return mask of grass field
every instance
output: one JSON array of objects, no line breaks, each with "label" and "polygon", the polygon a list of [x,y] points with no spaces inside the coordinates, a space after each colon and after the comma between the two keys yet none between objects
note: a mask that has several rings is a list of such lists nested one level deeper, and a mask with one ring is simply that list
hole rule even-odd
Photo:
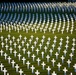
[{"label": "grass field", "polygon": [[[37,19],[36,14],[36,13],[31,12],[31,16],[35,15],[33,23],[31,23],[33,17],[29,17],[27,19],[25,24],[23,26],[24,30],[19,28],[21,27],[23,23],[19,24],[21,25],[10,25],[10,27],[7,22],[2,20],[1,21],[5,23],[7,23],[7,25],[0,25],[0,65],[1,63],[4,65],[3,69],[4,69],[5,67],[7,71],[7,75],[20,75],[19,71],[20,71],[21,68],[23,72],[22,75],[37,75],[36,72],[38,70],[40,74],[38,75],[72,75],[76,75],[76,73],[73,66],[76,64],[76,20],[71,21],[71,19],[69,20],[69,24],[68,22],[65,18],[65,25],[62,19],[61,21],[61,25],[59,19],[56,23],[56,19],[54,15],[58,15],[56,14],[60,13],[60,15],[64,14],[64,17],[66,13],[68,14],[69,17],[70,13],[72,15],[73,13],[76,14],[75,12],[66,12],[65,13],[57,12],[59,13],[54,12],[54,13],[52,12],[54,19],[53,24],[51,24],[51,18],[48,23],[48,16],[45,21],[43,14],[45,13],[46,15],[50,14],[50,12],[48,13],[42,12],[44,13],[38,13],[38,20],[36,24],[35,23]],[[50,69],[51,67],[50,74],[48,74],[48,73],[47,69],[49,65]],[[0,66],[0,75],[4,75],[4,74],[3,70],[2,71]],[[33,65],[35,69],[33,74],[32,71],[31,66]],[[17,73],[15,66],[18,64],[19,67]],[[58,69],[58,63],[60,63],[61,64],[60,71]],[[14,60],[15,62],[14,67],[12,67],[12,63],[10,63]],[[27,67],[27,63],[29,60],[30,65],[29,66],[29,70]],[[67,70],[66,74],[64,74],[64,73],[63,69],[66,68]],[[16,16],[16,20],[18,16],[18,14],[22,15],[21,11],[20,13],[18,12]],[[38,65],[37,59],[39,58],[40,60],[40,65]],[[70,67],[68,67],[68,65],[67,61],[70,60]],[[31,18],[31,21],[27,25],[29,18]],[[73,30],[72,35],[70,31],[72,28],[73,25]],[[25,58],[25,62],[23,65],[23,56]],[[52,61],[52,60],[54,59],[55,60],[54,67]],[[45,63],[44,70],[42,64],[42,63],[44,62]],[[42,19],[41,23],[39,23],[41,19],[40,14],[42,15]],[[62,55],[64,58],[64,62],[62,62],[62,58],[61,60]],[[56,58],[56,53],[58,53],[58,58]],[[18,55],[20,54],[21,55],[20,60],[18,56]],[[49,56],[49,61],[47,61],[47,56]],[[60,30],[58,33],[59,24],[60,26]],[[11,58],[9,64],[9,59],[8,61],[9,56]],[[6,58],[4,57],[5,53],[7,54]],[[14,46],[15,42],[17,44],[16,47]],[[66,28],[69,28],[68,32],[67,32]],[[1,49],[3,52],[2,56],[1,54]],[[30,56],[28,56],[28,52],[30,52]],[[15,52],[17,52],[15,57],[14,51]],[[42,56],[42,52],[44,53],[43,58]],[[35,56],[34,61],[33,59],[33,55]],[[5,14],[11,13],[13,12],[8,12]],[[64,29],[63,33],[60,31]],[[37,50],[39,50],[38,54],[37,55]],[[49,32],[49,28],[51,27],[51,29]],[[42,31],[40,31],[40,28],[42,28]],[[26,32],[26,29],[28,29],[28,32]],[[44,29],[46,29],[46,32],[44,32]],[[3,35],[3,41],[1,38]],[[64,52],[64,51],[66,51],[66,56]],[[73,55],[71,60],[71,54]],[[24,13],[27,14],[29,16],[29,13]],[[55,29],[54,33],[53,34],[53,30]],[[20,29],[19,32],[18,33],[18,29]],[[55,72],[57,74],[52,74]],[[29,44],[28,48],[27,45],[27,44]],[[32,48],[32,47],[34,47],[33,51]],[[11,29],[10,31],[9,33],[9,29]],[[37,30],[35,33],[35,29]],[[2,47],[2,43],[4,44]],[[41,47],[40,49],[40,45],[42,45]],[[23,51],[25,48],[25,52]],[[52,51],[52,55],[51,53],[50,51]],[[72,17],[73,19],[75,18],[73,17]],[[43,21],[44,19],[45,23]],[[66,38],[69,37],[69,39]],[[9,42],[12,41],[12,43]],[[68,46],[68,48],[65,47]],[[9,50],[13,49],[12,50],[12,51]],[[71,50],[74,49],[74,51]],[[3,14],[5,13],[4,11]],[[13,15],[15,14],[14,12]],[[13,26],[13,30],[12,27],[12,26]],[[32,30],[33,27],[33,32]],[[60,40],[63,39],[62,41]],[[24,42],[23,44],[21,43]],[[7,48],[5,47],[8,46]],[[60,52],[59,50],[60,47]],[[16,30],[15,28],[16,26]],[[2,28],[2,32],[1,30]],[[19,39],[19,43],[18,41]],[[20,50],[19,48],[20,46]],[[58,17],[57,18],[58,20]],[[33,25],[30,25],[31,24]]]},{"label": "grass field", "polygon": [[[75,51],[73,55],[73,59],[71,60],[71,64],[69,69],[68,66],[66,62],[69,58],[70,60],[70,58],[69,54],[73,51],[71,51],[73,41],[72,40],[74,37],[76,40],[76,32],[72,33],[74,34],[67,33],[65,32],[64,34],[58,33],[53,34],[48,32],[44,34],[43,32],[39,33],[41,32],[35,33],[31,32],[31,31],[28,33],[21,31],[18,33],[14,31],[13,31],[10,33],[7,31],[8,32],[4,31],[1,33],[0,32],[0,36],[3,36],[4,38],[4,39],[7,38],[9,33],[11,35],[10,39],[12,40],[13,35],[15,38],[15,40],[10,47],[9,43],[10,40],[9,39],[7,43],[5,43],[5,39],[4,41],[3,39],[4,44],[4,46],[2,49],[1,44],[2,41],[0,39],[0,51],[1,49],[5,52],[3,53],[7,53],[8,54],[7,58],[9,56],[13,59],[11,60],[15,60],[16,64],[18,64],[22,70],[23,70],[24,74],[28,75],[31,74],[29,75],[34,75],[36,74],[32,74],[31,69],[27,69],[27,65],[25,65],[27,64],[23,65],[22,60],[19,61],[18,59],[18,55],[17,57],[14,57],[14,53],[13,53],[15,49],[17,52],[17,56],[20,52],[21,55],[21,60],[22,58],[23,57],[27,58],[26,59],[26,63],[28,61],[30,61],[30,68],[33,64],[35,67],[35,71],[38,70],[39,70],[40,74],[41,75],[47,75],[47,70],[45,69],[49,66],[51,67],[51,72],[50,70],[51,74],[54,70],[58,75],[62,75],[64,74],[63,69],[65,66],[68,70],[67,75],[69,75],[72,71],[73,75],[75,75],[74,69],[73,66],[76,62],[76,44],[75,47]],[[0,62],[4,64],[4,65],[8,71],[10,75],[18,75],[20,74],[16,72],[15,69],[14,67],[13,69],[11,64],[8,64],[8,60],[4,60],[4,56],[0,56]],[[27,40],[24,44],[24,46],[21,46],[21,48],[19,52],[19,49],[17,48],[14,48],[13,43],[18,41],[16,40],[18,39],[20,34],[22,35],[22,39],[20,41],[18,45],[17,43],[17,47],[22,44],[21,43],[21,42],[26,35],[27,39]],[[66,41],[66,37],[69,36],[69,42],[68,47],[69,45],[66,56],[65,57],[64,63],[61,63],[61,58],[59,58],[63,55],[64,56],[63,50],[64,51],[65,49]],[[46,57],[46,56],[51,54],[49,53],[50,49],[52,49],[52,47],[55,35],[56,37],[57,35],[57,40],[56,45],[53,51],[52,56],[50,56],[50,59],[48,63]],[[57,60],[55,54],[55,53],[59,51],[58,50],[57,48],[59,47],[60,38],[63,38],[63,42],[61,43],[63,43],[61,47],[61,48],[59,55]],[[36,42],[36,37],[40,38],[39,39],[39,41],[37,43],[36,47],[35,47],[33,52],[32,53],[31,46],[34,45],[35,40]],[[29,40],[31,36],[32,34],[34,37],[31,44],[30,45],[28,49],[27,50],[26,43],[29,43]],[[49,47],[47,48],[47,52],[44,51],[44,47],[48,45],[46,43],[49,37],[50,37],[51,40],[50,41]],[[43,35],[45,36],[45,40],[43,44],[41,50],[39,47],[40,42],[41,44],[41,40]],[[42,71],[42,67],[41,63],[44,61],[46,64],[44,71],[43,69]],[[62,70],[58,71],[58,67],[57,66],[58,62],[60,62],[62,66],[61,65],[61,69]],[[54,68],[52,65],[52,62],[50,61],[54,58],[56,60]],[[36,60],[38,57],[39,57],[41,60],[39,67]],[[34,53],[36,57],[34,63],[32,58],[33,57],[31,57]],[[31,52],[30,57],[31,58],[28,58],[27,51],[30,51]],[[24,48],[26,49],[26,53],[24,55],[22,51],[23,47]],[[11,55],[9,49],[11,47],[12,47],[13,49],[13,51]],[[45,54],[44,53],[44,58],[42,58],[41,54],[42,50]],[[39,54],[37,55],[36,51],[37,47],[39,50]],[[8,45],[8,47],[9,45],[8,50],[6,50],[5,45]],[[3,75],[3,72],[0,72],[0,75]]]}]

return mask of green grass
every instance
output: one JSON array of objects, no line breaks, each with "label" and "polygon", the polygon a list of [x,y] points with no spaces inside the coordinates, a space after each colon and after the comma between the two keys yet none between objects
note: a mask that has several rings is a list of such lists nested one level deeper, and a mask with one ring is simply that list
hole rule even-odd
[{"label": "green grass", "polygon": [[[20,58],[25,57],[27,62],[29,60],[31,64],[30,63],[30,68],[32,64],[33,65],[35,66],[35,71],[38,70],[39,70],[40,74],[41,75],[47,75],[47,71],[46,69],[49,65],[51,68],[51,74],[54,70],[57,74],[57,75],[61,75],[65,74],[63,73],[63,69],[65,66],[68,70],[67,75],[69,75],[72,71],[73,75],[75,75],[76,73],[75,74],[73,66],[76,62],[76,45],[75,47],[75,51],[73,55],[74,55],[73,58],[72,62],[71,60],[71,65],[69,69],[68,66],[66,62],[69,58],[70,59],[69,55],[72,51],[71,52],[72,44],[72,39],[75,38],[76,40],[76,31],[72,34],[64,32],[64,34],[59,33],[55,32],[55,33],[56,34],[51,34],[53,33],[47,31],[45,34],[43,32],[39,32],[39,31],[36,33],[29,31],[29,33],[28,33],[21,31],[18,33],[14,31],[13,30],[10,34],[8,31],[3,30],[2,34],[1,32],[0,35],[0,36],[4,36],[5,39],[9,33],[11,36],[11,40],[13,35],[17,39],[21,33],[22,37],[22,38],[20,42],[20,43],[16,45],[18,46],[19,44],[21,45],[21,42],[25,36],[27,37],[27,41],[25,43],[24,47],[21,47],[20,53],[17,47],[16,49],[14,48],[13,44],[12,46],[9,46],[9,48],[12,47],[14,52],[15,49],[16,50],[18,53],[17,54],[19,53],[23,56]],[[6,52],[8,55],[9,56],[14,60],[15,60],[16,64],[19,64],[20,68],[23,70],[24,74],[29,75],[34,75],[36,74],[32,74],[31,69],[27,69],[27,65],[26,64],[24,65],[22,64],[22,60],[20,61],[19,62],[18,57],[14,57],[14,56],[13,52],[11,55],[9,50],[6,51],[5,47],[3,48],[2,48],[0,43],[0,51],[1,49],[5,51],[3,52]],[[25,55],[23,54],[22,50],[25,46],[26,50],[26,53],[27,51],[31,51],[31,46],[35,44],[34,43],[36,37],[39,37],[39,40],[34,50],[34,52],[31,52],[31,57],[33,53],[34,55],[35,53],[36,57],[35,60],[35,62],[32,61],[32,57],[28,58],[27,53]],[[16,73],[15,68],[12,68],[11,64],[8,64],[8,60],[4,60],[4,56],[0,56],[0,60],[4,65],[8,71],[10,75],[19,75],[19,73]],[[64,49],[65,51],[66,39],[67,35],[68,36],[70,37],[69,42],[69,47],[67,51],[67,55],[66,56],[63,65],[61,62],[60,56],[61,57],[63,54],[64,56],[63,51]],[[54,38],[55,35],[57,36],[57,42],[53,52],[52,56],[50,56],[50,62],[47,62],[46,57],[46,55],[50,55],[49,50],[52,49],[52,46]],[[41,54],[42,51],[44,51],[44,47],[46,46],[46,43],[49,36],[51,39],[50,44],[48,48],[46,53],[45,54],[44,59],[42,59]],[[63,45],[62,45],[60,53],[58,58],[57,60],[55,56],[55,54],[58,50],[56,49],[60,46],[59,45],[60,40],[58,40],[62,37],[63,39]],[[42,66],[41,65],[39,66],[38,67],[36,59],[39,57],[41,60],[40,64],[41,63],[44,61],[46,63],[45,70],[42,70]],[[28,49],[26,47],[26,43],[29,42],[30,36],[33,35],[34,37],[34,38]],[[41,42],[42,37],[43,35],[45,36],[45,40],[44,42],[41,51],[39,48],[39,46],[38,46]],[[62,64],[61,69],[61,71],[58,71],[57,64],[59,62]],[[52,58],[56,59],[56,63],[55,61],[55,65],[53,68],[51,60],[54,59]],[[39,50],[39,55],[36,55],[36,48],[37,50],[37,47],[40,51]],[[3,75],[3,72],[0,71],[0,75]],[[7,44],[9,45],[9,39]],[[5,42],[4,39],[3,42]],[[0,42],[1,43],[1,39]]]}]

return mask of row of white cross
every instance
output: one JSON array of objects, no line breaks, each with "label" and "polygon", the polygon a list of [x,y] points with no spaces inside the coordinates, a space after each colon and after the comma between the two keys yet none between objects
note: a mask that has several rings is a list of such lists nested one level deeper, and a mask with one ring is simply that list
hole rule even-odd
[{"label": "row of white cross", "polygon": [[[22,55],[11,47],[10,48],[9,49],[8,42],[10,42],[11,39],[10,47],[11,45],[12,47],[12,45],[15,41],[15,45],[14,43],[15,46],[13,47],[15,48],[18,46],[18,48],[19,48],[21,52],[21,49],[22,45],[21,46],[19,45],[19,47],[17,44],[18,44],[20,44],[20,42],[22,39],[24,39],[24,42],[22,42],[23,44],[26,43],[27,43],[26,46],[27,46],[25,49],[25,46],[22,50],[23,50],[23,54],[25,54],[27,50],[27,52],[28,58],[31,57],[32,57],[33,61],[32,59],[33,62],[36,60],[38,64],[39,67],[40,65],[41,64],[42,66],[42,68],[44,71],[46,64],[44,61],[41,63],[41,60],[40,58],[35,59],[36,55],[33,53],[30,57],[31,52],[31,51],[28,50],[29,49],[28,45],[30,45],[34,38],[35,39],[36,39],[36,43],[34,47],[34,44],[32,47],[31,45],[32,52],[34,51],[33,48],[37,46],[38,40],[41,40],[37,37],[35,38],[33,35],[30,36],[29,43],[25,42],[27,41],[27,37],[25,37],[23,38],[21,34],[20,36],[19,34],[18,41],[16,44],[15,40],[16,41],[17,40],[14,36],[12,37],[9,33],[7,37],[8,38],[6,38],[2,36],[0,37],[1,43],[2,41],[1,45],[2,49],[0,51],[1,56],[4,56],[5,60],[7,59],[9,64],[11,63],[13,68],[14,66],[15,61],[14,60],[10,61],[12,58],[9,56],[8,55],[6,52],[5,54],[3,49],[5,45],[5,47],[6,51],[10,51],[10,54],[12,54],[13,52],[14,56],[14,57],[18,57],[18,60],[21,61],[22,60],[23,61],[23,65],[25,65],[26,62],[27,68],[28,70],[29,68],[30,62],[29,61],[25,62],[27,60],[24,56],[23,58]],[[72,52],[72,53],[69,54],[70,57],[71,58],[66,61],[68,65],[68,68],[70,68],[70,66],[74,52],[75,51],[76,39],[74,38],[71,40],[73,41],[72,46],[72,50],[71,48]],[[56,61],[58,58],[58,54],[59,56],[60,52],[63,42],[64,39],[62,38],[60,38],[60,44],[59,42],[58,52],[55,53],[56,57],[56,60],[53,58],[51,61],[52,63],[53,68]],[[55,36],[53,42],[52,49],[50,49],[50,56],[49,54],[47,55],[46,56],[46,57],[47,60],[45,61],[50,62],[50,57],[52,56],[52,53],[55,47],[57,42],[57,38],[59,37]],[[65,54],[60,57],[62,61],[62,65],[64,62],[64,61],[66,54],[68,50],[69,45],[68,45],[70,41],[68,40],[70,39],[67,35],[66,39],[66,43],[65,48],[67,48],[63,51],[64,53]],[[45,52],[43,51],[41,52],[42,58],[43,59],[46,51],[47,51],[49,45],[51,41],[51,38],[49,37],[46,44],[48,45],[44,47],[45,51]],[[42,48],[44,42],[46,38],[43,34],[41,41],[41,43],[39,45],[39,50],[37,47],[37,51],[36,49],[37,52],[37,56],[38,54],[38,50],[39,52]],[[58,71],[60,71],[60,70],[61,65],[59,61],[57,65],[58,67]],[[51,69],[49,65],[48,68],[45,69],[48,70],[48,75],[50,74],[50,71]],[[67,70],[65,66],[63,70],[64,71],[65,75],[68,70]],[[32,65],[31,69],[32,69],[32,73],[34,73],[34,70],[33,69],[36,68]],[[37,75],[41,73],[37,70],[35,73]],[[76,64],[73,65],[75,66],[73,66],[75,70],[76,73]],[[22,75],[23,71],[21,70],[19,71],[21,71],[20,75]],[[54,72],[53,72],[53,73],[57,74]],[[16,70],[17,72],[17,69]]]},{"label": "row of white cross", "polygon": [[[8,11],[12,11],[12,12],[53,12],[54,11],[54,12],[58,12],[62,10],[64,12],[65,11],[71,12],[71,11],[76,11],[75,8],[76,3],[1,3],[2,6],[1,6],[1,9],[0,10],[2,12],[2,11],[8,12]],[[43,9],[40,9],[40,8],[43,8]],[[64,8],[64,6],[66,7]],[[72,6],[74,6],[73,8]],[[47,8],[47,7],[49,7]],[[48,8],[50,8],[48,9]]]},{"label": "row of white cross", "polygon": [[[0,19],[1,18],[0,24],[5,25],[12,25],[13,22],[13,25],[17,25],[18,23],[18,25],[22,24],[23,25],[35,25],[33,24],[37,25],[35,24],[46,25],[50,25],[50,21],[51,22],[56,22],[57,25],[57,21],[62,22],[63,20],[65,24],[65,21],[68,21],[68,25],[71,19],[73,25],[74,21],[75,19],[76,21],[76,15],[74,13],[70,14],[64,13],[66,14],[58,14],[60,13],[56,14],[48,13],[50,14],[42,13],[43,14],[34,13],[36,14],[28,13],[29,14],[25,13],[27,14],[22,13],[20,17],[20,14],[14,13],[14,15],[10,14],[12,13],[5,14],[7,13],[3,14],[1,13]],[[3,15],[4,15],[4,16],[3,17]],[[17,17],[17,15],[18,15],[18,16]],[[14,16],[14,17],[13,18],[13,16]],[[45,23],[46,22],[48,23]],[[55,23],[53,23],[53,24],[54,24]],[[15,24],[15,23],[16,23],[16,24]]]},{"label": "row of white cross", "polygon": [[[55,32],[57,32],[62,34],[65,33],[66,30],[66,33],[69,33],[70,32],[72,35],[74,31],[76,31],[75,26],[73,21],[72,24],[70,25],[70,23],[68,22],[68,25],[66,26],[65,22],[62,27],[61,22],[59,23],[59,25],[57,25],[57,22],[55,23],[55,25],[53,25],[53,23],[51,23],[51,25],[49,26],[49,24],[46,25],[44,23],[43,25],[38,24],[38,25],[16,25],[14,26],[14,25],[0,25],[0,32],[3,32],[3,31],[8,31],[10,34],[12,31],[17,31],[19,33],[20,31],[23,31],[27,33],[29,33],[31,30],[32,32],[38,33],[38,32],[43,32],[43,33],[52,32],[54,34]],[[57,27],[58,26],[58,27]]]},{"label": "row of white cross", "polygon": [[[9,57],[7,53],[3,54],[5,55],[6,54],[8,56],[5,60],[7,59],[9,64],[12,64],[12,68],[16,68],[16,72],[17,72],[21,73],[19,74],[22,75],[23,73],[22,69],[19,70],[19,67],[17,63],[16,66],[15,65],[16,62],[13,60],[12,59],[10,56]],[[6,72],[7,74],[8,75],[9,75],[9,72],[8,74],[6,68],[5,69],[4,66],[1,62],[0,67],[2,72],[4,72],[4,75],[6,75]],[[51,69],[49,65],[46,69],[48,71],[48,75],[50,74],[50,71]],[[45,68],[44,68],[46,64],[43,62],[41,63],[42,67],[43,71]],[[32,71],[33,74],[34,72],[35,66],[34,68],[33,64],[30,68]],[[69,70],[68,69],[67,70],[65,66],[63,70],[65,75],[67,74],[65,73]],[[60,70],[61,65],[62,66],[60,63],[60,61],[57,65],[58,67],[59,72]],[[30,62],[28,61],[26,63],[27,65],[27,69],[29,69]],[[37,69],[35,73],[37,75],[41,74],[40,73],[40,71],[39,73]],[[75,66],[73,66],[75,70],[76,73],[76,64],[73,65]],[[69,67],[71,62],[70,60],[66,61],[69,63]],[[55,70],[52,74],[52,75],[56,74],[57,75],[55,72]],[[37,60],[40,62],[40,61],[39,57]],[[54,58],[53,60],[50,61],[55,62]],[[21,59],[24,60],[25,62],[25,59]],[[4,68],[4,70],[2,69]],[[26,74],[24,74],[24,75],[25,75]]]},{"label": "row of white cross", "polygon": [[4,66],[3,63],[0,62],[0,72],[1,70],[4,74],[5,75],[6,75],[7,72],[7,75],[9,75],[8,71],[7,70]]}]

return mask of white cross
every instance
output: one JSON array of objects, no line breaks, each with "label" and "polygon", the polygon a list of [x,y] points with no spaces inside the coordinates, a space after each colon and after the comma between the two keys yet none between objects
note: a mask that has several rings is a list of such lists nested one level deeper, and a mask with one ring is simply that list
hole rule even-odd
[{"label": "white cross", "polygon": [[4,73],[4,75],[6,75],[7,71],[5,67],[3,71]]},{"label": "white cross", "polygon": [[53,75],[57,75],[54,70],[52,74]]},{"label": "white cross", "polygon": [[73,54],[71,52],[69,55],[71,60],[72,60]]},{"label": "white cross", "polygon": [[37,43],[39,38],[37,37],[36,37],[36,38]]},{"label": "white cross", "polygon": [[16,50],[13,52],[15,57],[16,57],[17,51]]},{"label": "white cross", "polygon": [[50,61],[53,63],[53,68],[54,66],[55,61],[56,62],[54,58]]},{"label": "white cross", "polygon": [[33,44],[31,47],[33,53],[34,48]]},{"label": "white cross", "polygon": [[29,44],[28,42],[26,45],[28,50]]},{"label": "white cross", "polygon": [[1,56],[3,56],[3,52],[4,52],[1,48],[0,52]]},{"label": "white cross", "polygon": [[34,68],[33,64],[30,68],[32,69],[32,73],[34,73],[35,66]]},{"label": "white cross", "polygon": [[70,43],[68,42],[70,41],[66,40],[66,44]]},{"label": "white cross", "polygon": [[48,75],[50,75],[50,70],[52,69],[48,66],[46,69],[48,71]]},{"label": "white cross", "polygon": [[35,73],[37,75],[39,75],[40,73],[37,69]]},{"label": "white cross", "polygon": [[19,67],[17,63],[15,67],[16,68],[16,72],[18,72],[18,69]]},{"label": "white cross", "polygon": [[74,43],[76,40],[75,38],[71,39],[73,40]]},{"label": "white cross", "polygon": [[47,46],[44,47],[46,53],[47,50]]},{"label": "white cross", "polygon": [[59,63],[57,65],[58,67],[59,72],[60,70],[61,64]]},{"label": "white cross", "polygon": [[69,58],[67,62],[68,63],[68,67],[70,67],[71,60],[70,62]]},{"label": "white cross", "polygon": [[21,33],[19,36],[19,37],[21,41],[22,36]]},{"label": "white cross", "polygon": [[65,57],[63,56],[61,58],[63,64],[64,62]]},{"label": "white cross", "polygon": [[41,52],[42,56],[43,59],[44,57],[44,52]]},{"label": "white cross", "polygon": [[63,35],[64,29],[61,30],[61,31]]},{"label": "white cross", "polygon": [[25,63],[25,59],[26,61],[25,57],[22,58],[23,64],[24,66]]},{"label": "white cross", "polygon": [[5,40],[6,44],[8,41],[8,39],[6,37]]},{"label": "white cross", "polygon": [[48,40],[50,43],[51,38],[49,36]]},{"label": "white cross", "polygon": [[43,62],[42,61],[42,65],[41,63],[43,69],[43,71],[46,64]]},{"label": "white cross", "polygon": [[26,33],[28,33],[28,29],[26,27]]},{"label": "white cross", "polygon": [[4,46],[4,42],[1,43],[3,49]]},{"label": "white cross", "polygon": [[38,56],[39,51],[38,47],[36,50]]},{"label": "white cross", "polygon": [[36,48],[36,46],[37,42],[35,40],[34,44]]},{"label": "white cross", "polygon": [[17,45],[16,42],[13,44],[14,46],[15,49]]},{"label": "white cross", "polygon": [[2,42],[4,37],[2,36],[1,36],[1,38],[0,36],[1,40]]},{"label": "white cross", "polygon": [[5,47],[7,51],[9,46],[7,44]]},{"label": "white cross", "polygon": [[30,45],[32,41],[30,38],[29,41]]},{"label": "white cross", "polygon": [[13,50],[11,46],[9,49],[11,54],[12,54],[12,50]]},{"label": "white cross", "polygon": [[50,43],[47,41],[46,45],[47,44],[48,47]]},{"label": "white cross", "polygon": [[50,56],[48,55],[45,57],[47,58],[47,62],[49,62]]},{"label": "white cross", "polygon": [[69,38],[67,35],[66,39],[68,40]]},{"label": "white cross", "polygon": [[42,29],[44,28],[40,28],[40,32],[42,32]]},{"label": "white cross", "polygon": [[41,62],[40,58],[37,58],[36,60],[38,63],[38,67],[40,64],[40,60]]},{"label": "white cross", "polygon": [[43,34],[42,38],[45,39],[45,36]]},{"label": "white cross", "polygon": [[54,51],[54,49],[55,45],[53,44],[52,46]]},{"label": "white cross", "polygon": [[10,64],[11,59],[10,55],[7,59],[8,59],[8,63]]},{"label": "white cross", "polygon": [[15,37],[13,36],[12,38],[14,42],[15,38]]},{"label": "white cross", "polygon": [[4,66],[1,62],[0,67],[1,67],[1,71],[3,71],[3,68]]},{"label": "white cross", "polygon": [[69,29],[69,28],[66,29],[68,33]]},{"label": "white cross", "polygon": [[72,44],[74,48],[75,46],[76,45],[74,41]]},{"label": "white cross", "polygon": [[66,72],[68,71],[65,66],[63,70],[64,71],[64,75],[66,75]]},{"label": "white cross", "polygon": [[10,45],[12,45],[12,40],[9,41]]},{"label": "white cross", "polygon": [[17,30],[18,34],[20,30],[18,27]]},{"label": "white cross", "polygon": [[58,48],[57,47],[59,54],[61,49],[60,46]]},{"label": "white cross", "polygon": [[42,45],[44,41],[44,40],[43,38],[41,41]]},{"label": "white cross", "polygon": [[35,33],[37,33],[37,29],[33,29],[35,30]]},{"label": "white cross", "polygon": [[31,35],[31,39],[33,39],[33,37],[35,36]]},{"label": "white cross", "polygon": [[29,69],[30,62],[28,61],[26,62],[27,66],[27,69]]},{"label": "white cross", "polygon": [[23,50],[23,54],[25,54],[26,50],[25,48],[21,49]]},{"label": "white cross", "polygon": [[30,51],[29,51],[27,52],[28,56],[29,58],[31,53]]},{"label": "white cross", "polygon": [[12,64],[13,69],[14,67],[15,61],[13,59],[12,62],[11,61]]},{"label": "white cross", "polygon": [[21,57],[21,56],[20,52],[17,56],[18,56],[19,62]]},{"label": "white cross", "polygon": [[21,68],[19,72],[20,74],[21,75],[22,75],[23,72]]},{"label": "white cross", "polygon": [[66,44],[65,46],[66,50],[68,48],[68,44]]},{"label": "white cross", "polygon": [[27,38],[25,36],[24,39],[26,43]]},{"label": "white cross", "polygon": [[41,50],[42,45],[41,42],[39,45],[39,46]]},{"label": "white cross", "polygon": [[9,27],[8,31],[9,29],[9,34],[11,32],[11,28]]},{"label": "white cross", "polygon": [[60,38],[61,43],[63,40],[63,38]]},{"label": "white cross", "polygon": [[11,34],[8,34],[8,38],[9,40],[11,36],[9,35]]},{"label": "white cross", "polygon": [[33,54],[32,57],[34,62],[36,56]]},{"label": "white cross", "polygon": [[56,40],[55,38],[53,42],[56,44],[57,41]]},{"label": "white cross", "polygon": [[73,66],[75,70],[76,73],[76,64],[73,65],[75,66]]},{"label": "white cross", "polygon": [[55,36],[54,39],[57,39],[57,36]]},{"label": "white cross", "polygon": [[21,48],[21,45],[18,46],[19,52]]},{"label": "white cross", "polygon": [[34,28],[32,27],[31,29],[33,33]]},{"label": "white cross", "polygon": [[62,46],[62,42],[60,42],[59,45]]},{"label": "white cross", "polygon": [[56,59],[58,59],[58,55],[59,55],[57,51],[55,54],[56,55]]},{"label": "white cross", "polygon": [[56,29],[52,29],[53,35],[55,31],[55,30]]},{"label": "white cross", "polygon": [[43,29],[44,33],[46,32],[46,29]]},{"label": "white cross", "polygon": [[67,51],[65,50],[63,51],[65,56],[66,56]]},{"label": "white cross", "polygon": [[22,44],[23,47],[25,42],[24,41],[21,42]]},{"label": "white cross", "polygon": [[71,29],[70,31],[72,35],[73,31],[73,30]]},{"label": "white cross", "polygon": [[5,61],[7,57],[7,53],[4,53]]},{"label": "white cross", "polygon": [[17,42],[19,44],[20,39],[18,37]]},{"label": "white cross", "polygon": [[49,33],[51,30],[51,28],[49,28]]},{"label": "white cross", "polygon": [[75,49],[73,46],[71,50],[72,50],[72,53],[74,53]]},{"label": "white cross", "polygon": [[52,55],[53,50],[51,48],[50,51],[49,50],[51,57]]}]

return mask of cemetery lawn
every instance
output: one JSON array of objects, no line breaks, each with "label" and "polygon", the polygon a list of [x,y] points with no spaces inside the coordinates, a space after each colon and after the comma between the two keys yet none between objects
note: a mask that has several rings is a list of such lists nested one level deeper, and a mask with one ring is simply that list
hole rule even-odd
[{"label": "cemetery lawn", "polygon": [[[17,47],[16,50],[13,45],[11,47],[18,52],[17,54],[19,53],[23,56],[21,57],[25,57],[27,62],[28,60],[31,64],[30,63],[30,68],[33,64],[35,67],[35,71],[38,70],[39,70],[40,74],[41,75],[48,75],[47,72],[46,68],[49,66],[51,67],[51,71],[49,72],[53,73],[54,70],[57,74],[58,75],[62,75],[64,74],[63,69],[65,66],[68,70],[67,75],[69,75],[72,71],[73,75],[75,75],[76,73],[75,74],[73,66],[76,62],[76,44],[75,47],[75,51],[73,55],[73,58],[71,62],[70,68],[69,69],[66,61],[69,59],[70,59],[70,58],[69,54],[73,51],[71,51],[72,45],[72,39],[75,38],[76,40],[76,31],[72,34],[64,32],[63,34],[59,33],[56,33],[56,32],[53,34],[49,32],[46,32],[45,34],[42,32],[38,32],[36,33],[29,31],[29,33],[28,33],[21,31],[18,33],[14,31],[13,30],[10,34],[8,31],[4,31],[4,29],[2,33],[0,31],[0,37],[3,36],[5,38],[7,38],[8,34],[12,35],[11,36],[11,40],[13,35],[16,39],[18,38],[21,33],[22,37],[22,40],[26,35],[27,39],[24,46],[26,48],[26,46],[25,46],[28,41],[29,43],[30,36],[33,35],[34,37],[34,38],[31,44],[28,49],[26,49],[26,54],[22,54],[24,53],[22,51],[23,47],[21,47],[20,53]],[[0,41],[0,51],[2,48],[6,54],[7,52],[8,56],[10,56],[18,65],[19,63],[20,68],[23,70],[24,74],[29,75],[34,75],[36,74],[32,74],[31,69],[27,69],[27,65],[25,64],[24,66],[21,59],[21,61],[18,60],[18,56],[16,57],[15,58],[13,52],[11,55],[9,50],[6,51],[5,47],[3,48],[1,46],[1,38]],[[16,72],[15,69],[14,67],[13,69],[11,64],[8,64],[8,60],[6,60],[5,61],[4,56],[0,56],[0,62],[1,62],[3,63],[5,67],[8,71],[10,75],[18,75],[20,74]],[[63,50],[65,50],[66,41],[66,37],[69,36],[69,48],[68,48],[66,56],[63,65],[60,57],[63,55],[64,55]],[[47,62],[46,57],[46,55],[50,55],[49,50],[53,48],[52,47],[53,41],[55,36],[57,36],[57,42],[51,57],[50,56],[50,60],[51,61]],[[43,50],[44,52],[44,48],[46,45],[46,43],[49,36],[51,39],[50,44],[47,50],[47,53],[46,51],[44,57],[42,60],[41,53]],[[58,57],[58,58],[57,60],[55,54],[58,50],[57,49],[59,45],[60,39],[61,38],[63,38],[63,42],[62,47],[60,53]],[[36,49],[39,48],[39,43],[40,45],[41,41],[43,35],[45,36],[45,40],[43,44],[42,48],[39,52],[39,55],[36,54]],[[40,63],[40,66],[37,65],[37,61],[35,60],[39,57],[41,59],[41,63],[44,61],[46,64],[45,68],[46,69],[42,70],[42,66]],[[31,46],[35,44],[34,43],[36,37],[40,38],[39,39],[39,40],[36,47],[35,48],[33,53],[31,50]],[[62,70],[58,71],[58,67],[57,66],[58,62],[60,62],[62,64],[61,69]],[[56,60],[54,68],[52,65],[51,60],[54,58]],[[35,54],[36,56],[34,63],[31,56],[33,55],[32,54]],[[28,58],[27,53],[27,51],[30,51],[31,53],[30,58]],[[3,75],[3,72],[0,71],[0,75]],[[21,40],[20,43],[16,45],[18,46],[20,44],[21,46]],[[7,44],[9,45],[9,41]],[[4,39],[3,42],[5,43]],[[75,28],[76,30],[76,25]],[[10,46],[9,47],[10,49]]]}]

